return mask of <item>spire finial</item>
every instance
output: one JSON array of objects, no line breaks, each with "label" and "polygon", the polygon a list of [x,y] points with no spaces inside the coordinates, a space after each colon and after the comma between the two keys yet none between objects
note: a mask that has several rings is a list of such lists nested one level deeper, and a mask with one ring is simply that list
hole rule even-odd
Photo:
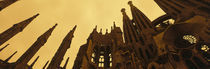
[{"label": "spire finial", "polygon": [[95,29],[97,29],[97,25],[96,24]]},{"label": "spire finial", "polygon": [[74,33],[75,29],[76,31],[77,25],[75,25],[72,30],[69,31]]},{"label": "spire finial", "polygon": [[121,11],[123,15],[126,15],[125,8],[122,8]]},{"label": "spire finial", "polygon": [[111,25],[111,30],[113,30],[113,27]]},{"label": "spire finial", "polygon": [[94,29],[94,31],[97,31],[97,24]]},{"label": "spire finial", "polygon": [[100,33],[102,33],[102,27],[100,30]]},{"label": "spire finial", "polygon": [[125,8],[122,8],[121,11],[123,14],[125,12]]},{"label": "spire finial", "polygon": [[5,60],[5,62],[8,62],[17,52],[16,50],[12,55]]},{"label": "spire finial", "polygon": [[51,28],[54,29],[58,24],[57,23]]},{"label": "spire finial", "polygon": [[106,34],[108,34],[108,29],[106,29]]},{"label": "spire finial", "polygon": [[128,3],[130,6],[134,6],[133,5],[132,1],[128,1]]},{"label": "spire finial", "polygon": [[73,29],[74,32],[77,26],[76,24]]},{"label": "spire finial", "polygon": [[40,15],[38,12],[36,15],[33,16],[36,17]]},{"label": "spire finial", "polygon": [[114,23],[114,28],[116,28],[116,25],[114,20],[113,25]]}]

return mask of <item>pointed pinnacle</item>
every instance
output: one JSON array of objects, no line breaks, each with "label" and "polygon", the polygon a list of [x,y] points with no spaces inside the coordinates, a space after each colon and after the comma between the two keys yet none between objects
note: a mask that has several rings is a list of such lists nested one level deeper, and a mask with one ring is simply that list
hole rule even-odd
[{"label": "pointed pinnacle", "polygon": [[[54,29],[55,29],[58,24],[56,23],[53,27],[48,30],[43,34],[42,35],[42,36],[47,34],[50,35]],[[41,37],[41,36],[40,35],[40,37]]]},{"label": "pointed pinnacle", "polygon": [[111,25],[111,30],[113,30],[113,27]]},{"label": "pointed pinnacle", "polygon": [[108,29],[106,29],[106,35],[108,33]]},{"label": "pointed pinnacle", "polygon": [[73,29],[70,31],[74,33],[75,29],[76,31],[77,25],[75,25]]},{"label": "pointed pinnacle", "polygon": [[8,62],[17,52],[16,50],[12,55],[5,60],[5,62]]},{"label": "pointed pinnacle", "polygon": [[102,27],[100,30],[100,33],[102,33]]},{"label": "pointed pinnacle", "polygon": [[95,27],[96,31],[97,29],[97,24]]},{"label": "pointed pinnacle", "polygon": [[114,29],[116,26],[115,21],[114,23],[113,21]]},{"label": "pointed pinnacle", "polygon": [[94,31],[98,32],[97,31],[97,24],[93,30]]},{"label": "pointed pinnacle", "polygon": [[58,24],[57,23],[51,28],[54,29]]},{"label": "pointed pinnacle", "polygon": [[74,31],[76,29],[77,25],[75,25],[73,29]]},{"label": "pointed pinnacle", "polygon": [[29,66],[32,67],[33,67],[35,63],[36,63],[39,58],[39,56],[33,61],[35,62],[31,62],[33,63]]},{"label": "pointed pinnacle", "polygon": [[7,45],[0,49],[0,52],[8,46],[10,44],[7,44]]},{"label": "pointed pinnacle", "polygon": [[29,18],[29,20],[33,20],[34,19],[41,14],[38,13],[37,14]]},{"label": "pointed pinnacle", "polygon": [[17,24],[21,26],[21,31],[29,24],[40,14],[37,14],[25,20],[20,22],[20,23],[15,24],[16,26]]},{"label": "pointed pinnacle", "polygon": [[32,17],[36,17],[40,15],[38,12],[37,14]]}]

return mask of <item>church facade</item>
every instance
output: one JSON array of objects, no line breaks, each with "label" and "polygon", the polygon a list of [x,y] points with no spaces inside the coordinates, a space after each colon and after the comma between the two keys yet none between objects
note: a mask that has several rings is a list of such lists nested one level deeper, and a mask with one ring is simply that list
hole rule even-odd
[{"label": "church facade", "polygon": [[74,63],[73,69],[209,69],[210,67],[210,54],[209,50],[210,30],[210,23],[209,19],[210,5],[209,7],[210,2],[206,0],[199,0],[201,1],[195,0],[155,0],[159,7],[167,13],[165,15],[161,16],[153,21],[150,21],[138,8],[133,5],[131,1],[128,2],[132,15],[132,20],[127,15],[125,9],[121,10],[123,17],[123,32],[119,27],[113,26],[111,32],[104,34],[96,31],[97,27],[96,27],[87,39],[87,43],[81,46],[78,53],[77,57]]},{"label": "church facade", "polygon": [[[121,10],[122,16],[123,28],[121,31],[120,27],[116,26],[114,22],[111,28],[111,32],[102,34],[102,28],[98,33],[97,29],[97,25],[92,31],[87,39],[87,43],[81,46],[79,50],[76,58],[74,62],[73,69],[210,69],[210,50],[209,52],[210,44],[210,6],[210,0],[154,0],[159,6],[166,14],[159,17],[153,21],[149,20],[147,16],[142,12],[130,1],[128,3],[133,19],[130,19],[126,12],[127,10],[123,8]],[[17,52],[17,51],[5,60],[0,60],[0,69],[32,69],[34,65],[39,58],[39,55],[30,66],[27,64],[36,53],[47,41],[54,29],[56,28],[57,24],[56,24],[40,36],[34,43],[16,62],[12,63],[7,63]],[[74,32],[77,26],[75,26],[66,36],[63,40],[59,48],[50,62],[48,61],[43,67],[43,69],[66,69],[68,58],[66,62],[63,67],[60,67],[61,62],[66,52],[70,47],[70,45],[74,36]],[[37,17],[40,15],[38,13],[30,18],[16,24],[4,32],[0,33],[0,46],[17,34],[22,32],[26,26]],[[0,10],[1,10],[17,1],[15,0],[4,0],[0,2]],[[10,45],[8,44],[1,48],[0,51]]]}]

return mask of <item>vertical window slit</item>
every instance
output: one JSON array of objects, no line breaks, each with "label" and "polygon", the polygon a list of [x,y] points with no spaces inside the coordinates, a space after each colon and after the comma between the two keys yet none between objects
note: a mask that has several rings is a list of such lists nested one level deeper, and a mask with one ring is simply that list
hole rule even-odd
[{"label": "vertical window slit", "polygon": [[142,48],[139,48],[139,52],[141,57],[144,58],[143,53],[141,49]]},{"label": "vertical window slit", "polygon": [[136,42],[138,42],[136,35],[134,31],[135,30],[134,27],[133,23],[131,24],[129,24],[132,31],[132,33]]},{"label": "vertical window slit", "polygon": [[126,25],[127,29],[126,28],[129,38],[130,38],[129,41],[132,42],[132,40],[130,32],[128,29],[129,28],[128,25]]},{"label": "vertical window slit", "polygon": [[146,54],[149,60],[151,57],[149,53],[148,50],[146,50]]}]

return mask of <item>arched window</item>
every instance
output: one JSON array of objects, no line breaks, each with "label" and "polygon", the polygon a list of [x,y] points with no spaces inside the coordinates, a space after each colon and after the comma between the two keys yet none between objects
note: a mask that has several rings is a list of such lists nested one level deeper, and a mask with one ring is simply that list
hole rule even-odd
[{"label": "arched window", "polygon": [[160,27],[162,25],[160,24],[159,24],[154,27]]},{"label": "arched window", "polygon": [[168,24],[174,24],[175,22],[175,20],[173,19],[168,19],[164,21],[163,22],[163,23]]},{"label": "arched window", "polygon": [[133,23],[132,22],[133,26],[137,26],[135,25],[137,24]]},{"label": "arched window", "polygon": [[95,59],[94,61],[95,57],[95,53],[92,53],[91,58],[91,62],[95,63]]},{"label": "arched window", "polygon": [[104,56],[100,56],[99,61],[100,62],[104,62]]},{"label": "arched window", "polygon": [[209,47],[206,45],[202,45],[201,47],[201,51],[202,50],[206,52],[210,51],[209,50]]},{"label": "arched window", "polygon": [[113,55],[109,54],[109,63],[110,61],[109,66],[112,67],[112,56]]},{"label": "arched window", "polygon": [[[200,51],[200,52],[205,59],[206,61],[210,62],[210,55],[209,57],[210,53],[209,54],[210,50],[209,44],[210,46],[210,44],[202,41],[199,41],[197,45],[196,43],[197,50]],[[201,38],[201,40],[202,40],[202,39]]]},{"label": "arched window", "polygon": [[98,67],[104,67],[104,56],[102,54],[99,58],[99,62]]}]

